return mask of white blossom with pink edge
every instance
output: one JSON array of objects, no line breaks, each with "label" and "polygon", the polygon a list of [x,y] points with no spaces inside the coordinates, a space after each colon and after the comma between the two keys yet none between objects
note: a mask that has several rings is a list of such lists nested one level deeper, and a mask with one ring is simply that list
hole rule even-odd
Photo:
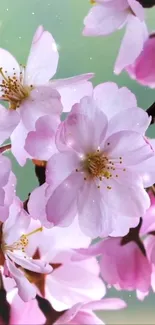
[{"label": "white blossom with pink edge", "polygon": [[4,107],[2,105],[0,108],[3,118],[0,122],[0,141],[1,143],[11,135],[12,152],[20,164],[24,165],[29,156],[24,149],[25,139],[29,131],[33,131],[37,119],[41,116],[47,115],[56,122],[56,127],[60,119],[60,115],[62,111],[62,104],[65,111],[69,111],[72,105],[85,95],[90,95],[92,91],[92,85],[88,80],[94,76],[90,73],[66,79],[57,80],[50,81],[57,69],[59,56],[56,44],[52,36],[49,32],[44,30],[42,26],[39,26],[33,38],[33,39],[26,67],[20,66],[14,57],[6,50],[0,48],[0,93],[1,99],[9,102],[10,106],[9,112],[6,112]]},{"label": "white blossom with pink edge", "polygon": [[[123,109],[123,95],[128,93],[129,103],[126,95],[126,102],[130,105],[133,100],[132,94],[126,89],[122,89],[121,95],[119,94],[118,89],[115,85],[106,85],[105,89],[114,87],[118,93],[117,105],[113,105],[112,94],[110,97],[110,102],[108,107],[108,97],[107,92],[103,93],[104,84],[94,89],[94,99],[90,97],[83,98],[79,104],[74,105],[71,112],[65,121],[61,123],[57,132],[56,143],[59,153],[52,156],[47,164],[46,175],[46,181],[49,186],[43,185],[43,190],[46,196],[45,201],[46,206],[45,210],[44,219],[46,214],[47,220],[55,225],[68,226],[77,212],[81,229],[88,235],[92,237],[103,236],[109,235],[113,231],[118,220],[123,216],[133,217],[138,218],[145,213],[150,204],[148,196],[143,187],[143,181],[142,177],[145,171],[149,169],[152,164],[151,157],[155,157],[154,152],[149,143],[143,136],[150,120],[147,114],[142,110],[138,108]],[[144,170],[143,169],[143,162],[146,162]],[[112,106],[116,109],[112,113]]]},{"label": "white blossom with pink edge", "polygon": [[[55,227],[48,229],[44,228],[42,232],[34,234],[35,238],[31,236],[29,240],[29,247],[27,247],[27,254],[33,256],[38,248],[40,259],[46,262],[52,266],[53,270],[50,274],[43,276],[41,274],[37,276],[31,272],[30,277],[31,282],[36,284],[38,294],[47,299],[56,311],[61,311],[70,308],[75,304],[80,302],[84,303],[100,299],[104,296],[106,291],[105,286],[99,275],[100,270],[96,258],[92,257],[85,261],[72,261],[72,258],[76,253],[75,249],[80,248],[85,248],[89,246],[91,239],[82,233],[79,227],[77,217],[74,221],[68,228]],[[41,225],[38,221],[34,221],[33,227],[28,230],[30,231],[37,228]]]},{"label": "white blossom with pink edge", "polygon": [[105,36],[110,34],[126,26],[126,29],[124,37],[122,41],[118,56],[116,60],[114,71],[117,75],[128,65],[133,63],[142,51],[144,43],[147,38],[148,34],[146,25],[144,19],[144,9],[138,1],[134,0],[97,0],[92,2],[95,3],[90,10],[87,16],[85,17],[84,22],[85,28],[84,26],[83,35],[86,36]]},{"label": "white blossom with pink edge", "polygon": [[26,248],[29,244],[29,239],[34,233],[43,231],[41,227],[36,229],[32,232],[28,232],[28,228],[30,224],[31,220],[30,216],[23,210],[21,202],[16,198],[13,203],[10,207],[9,216],[5,222],[1,226],[0,250],[0,254],[2,266],[2,271],[4,271],[4,276],[10,277],[14,279],[16,284],[18,288],[18,294],[25,302],[35,297],[36,293],[35,287],[29,282],[25,275],[23,271],[25,269],[36,272],[43,273],[48,273],[52,271],[52,267],[43,261],[37,260],[33,260],[32,257],[27,255],[25,251]]}]

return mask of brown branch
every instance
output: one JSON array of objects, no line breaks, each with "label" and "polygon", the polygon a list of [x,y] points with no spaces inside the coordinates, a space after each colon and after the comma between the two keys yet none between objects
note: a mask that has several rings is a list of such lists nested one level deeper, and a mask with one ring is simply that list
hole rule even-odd
[{"label": "brown branch", "polygon": [[152,117],[151,124],[155,123],[155,102],[145,111],[149,114],[148,115]]}]

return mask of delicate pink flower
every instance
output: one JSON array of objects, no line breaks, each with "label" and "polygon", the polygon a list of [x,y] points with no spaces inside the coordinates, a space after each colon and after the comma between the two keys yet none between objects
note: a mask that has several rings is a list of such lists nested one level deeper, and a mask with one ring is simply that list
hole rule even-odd
[{"label": "delicate pink flower", "polygon": [[[31,282],[35,284],[39,294],[48,299],[52,306],[57,311],[61,311],[70,308],[75,304],[80,302],[85,303],[94,300],[101,299],[105,294],[105,286],[103,282],[99,277],[99,266],[97,260],[93,257],[81,262],[82,261],[72,261],[72,257],[76,255],[75,249],[84,247],[88,247],[90,243],[90,239],[82,233],[79,227],[77,217],[69,228],[63,228],[55,227],[51,229],[43,229],[42,233],[34,235],[38,238],[38,245],[39,255],[42,261],[45,261],[53,267],[53,271],[47,275],[38,274],[31,272],[28,276]],[[35,239],[35,246],[31,237],[31,240],[29,248],[31,254],[35,254],[37,246],[37,239]]]},{"label": "delicate pink flower", "polygon": [[108,299],[104,299],[97,301],[93,301],[89,303],[84,304],[80,304],[80,303],[75,305],[70,309],[68,310],[61,316],[58,319],[54,324],[56,325],[60,324],[72,324],[77,325],[86,324],[104,324],[102,320],[96,316],[94,312],[92,311],[105,310],[115,310],[125,308],[126,306],[125,302],[123,300],[115,298],[106,298]]},{"label": "delicate pink flower", "polygon": [[3,49],[0,49],[0,82],[1,80],[0,93],[1,99],[8,101],[10,105],[10,110],[17,110],[17,112],[5,112],[5,108],[1,106],[0,109],[4,117],[3,118],[0,124],[2,131],[2,135],[0,131],[0,143],[11,135],[12,151],[15,156],[22,166],[25,162],[27,157],[29,157],[23,148],[28,131],[32,131],[35,127],[35,123],[40,116],[48,115],[51,119],[53,118],[57,126],[62,110],[62,103],[65,111],[70,110],[71,106],[76,102],[84,95],[91,94],[92,90],[92,84],[86,80],[91,78],[94,74],[87,74],[75,77],[49,82],[50,78],[54,75],[57,69],[58,61],[59,57],[56,44],[52,36],[48,31],[44,31],[43,27],[39,26],[33,38],[29,56],[27,62],[26,68],[20,66],[14,57],[7,51]]},{"label": "delicate pink flower", "polygon": [[9,215],[8,219],[1,225],[1,232],[0,245],[1,243],[0,259],[1,263],[4,267],[4,275],[8,276],[14,279],[18,288],[18,292],[21,298],[25,301],[35,297],[36,291],[33,285],[32,286],[25,276],[23,270],[25,269],[36,272],[42,273],[46,273],[51,272],[52,269],[51,266],[46,263],[39,260],[34,260],[26,254],[25,250],[29,244],[29,237],[39,231],[42,231],[42,228],[36,229],[34,231],[27,233],[28,228],[30,224],[31,219],[29,215],[23,210],[20,202],[16,199],[10,208]]},{"label": "delicate pink flower", "polygon": [[9,209],[10,205],[12,202],[15,195],[15,191],[16,179],[14,174],[12,173],[11,168],[11,164],[10,160],[6,157],[2,155],[0,155],[0,222],[4,222],[8,217],[9,213]]},{"label": "delicate pink flower", "polygon": [[[95,3],[90,10],[88,14],[84,20],[84,25],[85,25],[83,33],[86,36],[104,36],[110,34],[116,30],[120,29],[126,25],[126,31],[119,52],[115,65],[115,73],[120,73],[124,68],[130,64],[132,64],[139,55],[143,49],[143,45],[147,37],[147,30],[144,19],[144,10],[142,6],[138,1],[134,0],[113,0],[109,1],[100,0],[96,0]],[[132,51],[130,50],[132,47]]]},{"label": "delicate pink flower", "polygon": [[151,266],[147,258],[143,253],[137,244],[133,241],[126,244],[121,244],[122,238],[109,238],[103,242],[102,251],[102,257],[100,263],[101,269],[101,273],[104,280],[109,284],[114,286],[119,289],[126,290],[137,290],[143,293],[147,293],[149,290],[151,279]]},{"label": "delicate pink flower", "polygon": [[[130,218],[138,218],[144,214],[149,205],[149,198],[143,187],[142,176],[144,173],[143,166],[143,162],[148,161],[145,165],[145,171],[149,170],[150,164],[150,157],[155,157],[150,145],[143,136],[149,123],[148,115],[142,110],[135,107],[134,98],[130,92],[126,89],[118,90],[115,84],[104,84],[96,87],[94,91],[94,100],[89,97],[83,98],[79,104],[74,105],[71,112],[66,120],[62,122],[57,133],[57,137],[56,142],[59,153],[52,156],[47,165],[46,176],[46,181],[49,186],[44,185],[45,195],[47,220],[56,225],[66,226],[70,224],[76,213],[78,213],[80,226],[83,231],[88,235],[93,237],[110,235],[114,231],[119,218],[126,216]],[[111,89],[110,99],[106,89]],[[126,101],[126,109],[124,106],[124,101]]]},{"label": "delicate pink flower", "polygon": [[155,62],[154,64],[155,58],[155,34],[150,34],[152,35],[149,35],[144,44],[144,46],[143,50],[132,65],[129,65],[126,69],[128,72],[131,78],[136,79],[136,81],[137,81],[143,85],[150,86],[148,87],[155,88]]}]

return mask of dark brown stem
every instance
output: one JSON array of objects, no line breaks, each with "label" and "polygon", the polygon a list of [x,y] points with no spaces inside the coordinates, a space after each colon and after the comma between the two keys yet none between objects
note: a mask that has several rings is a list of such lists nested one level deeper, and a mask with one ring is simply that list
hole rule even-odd
[{"label": "dark brown stem", "polygon": [[141,240],[139,236],[140,229],[142,225],[142,218],[140,218],[140,221],[137,227],[133,228],[130,228],[130,230],[128,234],[122,238],[121,243],[121,245],[125,245],[131,242],[135,242],[138,246],[142,253],[146,256],[146,253],[145,248],[142,241]]},{"label": "dark brown stem", "polygon": [[50,325],[54,324],[59,317],[64,313],[64,311],[60,312],[57,311],[53,309],[53,308],[49,302],[49,301],[43,298],[38,295],[37,294],[36,299],[37,301],[40,309],[43,313],[46,318],[46,323],[44,324],[50,324]]},{"label": "dark brown stem", "polygon": [[11,144],[7,144],[0,147],[0,153],[2,153],[10,150],[11,148]]},{"label": "dark brown stem", "polygon": [[146,113],[147,111],[148,115],[152,117],[151,124],[155,123],[155,102],[147,109]]},{"label": "dark brown stem", "polygon": [[2,319],[3,323],[3,324],[7,325],[9,324],[10,316],[10,306],[6,299],[6,292],[3,285],[3,282],[1,272],[0,274],[0,319]]}]

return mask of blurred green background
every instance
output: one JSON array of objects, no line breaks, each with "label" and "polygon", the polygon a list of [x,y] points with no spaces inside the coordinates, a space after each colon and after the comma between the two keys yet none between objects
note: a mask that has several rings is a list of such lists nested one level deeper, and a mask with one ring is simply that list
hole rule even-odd
[{"label": "blurred green background", "polygon": [[[126,86],[136,94],[139,106],[147,109],[155,100],[155,91],[139,85],[134,81],[130,79],[125,72],[118,76],[113,75],[113,69],[115,60],[119,47],[123,33],[123,31],[117,32],[107,37],[101,38],[90,38],[82,37],[81,33],[83,28],[83,18],[87,13],[90,5],[88,0],[0,0],[0,47],[6,48],[16,56],[20,63],[25,63],[29,50],[33,34],[40,23],[52,33],[58,45],[60,57],[58,70],[56,76],[59,78],[68,77],[87,72],[95,72],[96,76],[93,81],[94,85],[106,81],[113,81],[117,82],[119,86]],[[107,324],[155,324],[155,295],[151,294],[143,302],[139,302],[136,298],[135,293],[126,293],[120,292],[110,289],[107,296],[118,296],[126,300],[128,304],[128,308],[122,311],[100,313]],[[22,199],[26,198],[28,193],[34,188],[37,183],[35,178],[33,165],[29,162],[23,169],[19,167],[12,157],[14,171],[18,178],[18,183],[17,192]],[[147,10],[146,13],[149,29],[155,29],[155,10]],[[148,133],[152,138],[155,133],[154,125]]]}]

